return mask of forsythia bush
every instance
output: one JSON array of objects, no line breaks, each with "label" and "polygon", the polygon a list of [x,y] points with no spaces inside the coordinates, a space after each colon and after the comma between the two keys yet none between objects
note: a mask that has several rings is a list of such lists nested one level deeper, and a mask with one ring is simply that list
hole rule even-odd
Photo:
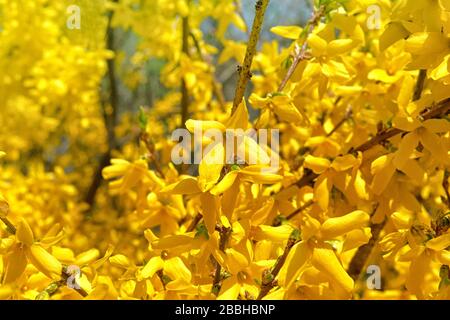
[{"label": "forsythia bush", "polygon": [[[283,1],[255,0],[254,20],[247,26],[238,1],[226,0],[0,0],[0,151],[0,299],[450,299],[450,156],[450,0],[317,0],[306,26],[271,25],[275,41],[258,41],[266,10]],[[244,140],[240,144],[247,146],[244,162],[230,164],[225,158],[226,144],[216,143],[210,149],[211,137],[196,135],[196,128],[217,130],[224,136],[227,129],[279,129],[279,150]],[[118,107],[124,90],[134,91],[148,80],[142,70],[155,59],[164,63],[159,76],[165,94],[139,110]],[[170,137],[178,128],[186,128],[206,151],[197,165],[171,161],[178,142]],[[216,74],[231,61],[238,65],[235,92],[226,95]],[[131,54],[117,48],[122,34],[133,33],[136,40]],[[280,164],[274,172],[260,157],[255,164],[247,159],[254,154],[275,158]],[[242,31],[249,41],[232,40],[227,31],[230,27]],[[213,25],[207,36],[204,26]],[[80,27],[76,28],[78,7]]]}]

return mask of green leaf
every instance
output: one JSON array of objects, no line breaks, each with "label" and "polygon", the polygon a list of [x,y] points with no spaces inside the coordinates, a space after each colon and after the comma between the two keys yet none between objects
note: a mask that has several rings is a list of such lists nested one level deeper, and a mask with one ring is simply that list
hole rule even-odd
[{"label": "green leaf", "polygon": [[197,225],[196,230],[195,238],[198,238],[202,236],[207,240],[209,240],[209,236],[208,231],[204,223],[200,223],[202,224]]},{"label": "green leaf", "polygon": [[139,126],[141,130],[145,131],[147,127],[148,121],[148,117],[146,113],[144,108],[142,107],[140,107],[139,115],[138,116]]}]

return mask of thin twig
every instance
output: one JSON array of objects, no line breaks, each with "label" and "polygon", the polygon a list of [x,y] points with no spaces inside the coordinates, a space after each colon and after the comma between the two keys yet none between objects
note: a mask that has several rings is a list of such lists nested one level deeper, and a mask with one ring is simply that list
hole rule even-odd
[{"label": "thin twig", "polygon": [[413,101],[416,101],[420,99],[423,91],[424,85],[426,78],[427,71],[425,69],[421,69],[419,73],[415,88],[413,96]]},{"label": "thin twig", "polygon": [[[111,107],[111,112],[107,111],[106,103],[102,103],[104,120],[107,133],[107,139],[108,149],[101,157],[97,168],[94,174],[90,185],[84,198],[84,202],[88,204],[90,209],[86,212],[89,216],[95,201],[96,194],[102,182],[102,171],[110,162],[112,150],[114,150],[117,146],[115,130],[117,124],[119,103],[119,99],[118,86],[116,78],[115,62],[115,58],[107,59],[107,79],[109,83],[109,103]],[[110,11],[108,15],[107,30],[107,48],[109,51],[116,52],[115,35],[114,28],[112,27],[113,11]],[[119,0],[114,0],[112,1],[116,2]]]},{"label": "thin twig", "polygon": [[[181,95],[182,93],[181,102],[181,127],[184,127],[187,120],[189,116],[189,93],[187,87],[186,80],[182,76],[181,83]],[[188,42],[190,32],[189,29],[189,16],[184,16],[186,17],[182,17],[182,53],[189,56],[189,40]],[[188,5],[190,1],[186,0]]]},{"label": "thin twig", "polygon": [[300,49],[296,50],[297,51],[294,57],[294,59],[286,74],[278,88],[278,92],[282,92],[283,90],[294,73],[299,63],[304,60],[308,58],[307,52],[308,44],[307,40],[309,36],[313,31],[320,21],[323,16],[325,12],[325,6],[321,6],[318,10],[313,12],[311,19],[307,22],[307,29],[306,33],[303,33],[299,36],[304,40],[303,44]]},{"label": "thin twig", "polygon": [[334,133],[346,122],[352,117],[353,112],[351,107],[349,107],[346,111],[344,118],[341,119],[336,125],[327,135],[327,137],[330,137]]},{"label": "thin twig", "polygon": [[443,199],[444,202],[446,202],[447,207],[450,211],[450,200],[449,185],[450,171],[446,170],[444,172],[444,176],[442,184],[443,187],[446,195],[446,199]]},{"label": "thin twig", "polygon": [[165,176],[158,160],[156,157],[156,152],[154,144],[151,140],[150,135],[146,132],[142,132],[140,136],[140,140],[143,141],[146,147],[148,152],[148,156],[155,168],[156,172],[165,180]]},{"label": "thin twig", "polygon": [[187,233],[190,232],[194,231],[198,224],[201,220],[203,218],[202,214],[198,213],[197,214],[193,219],[191,223],[186,230]]},{"label": "thin twig", "polygon": [[12,234],[16,234],[17,231],[16,228],[10,221],[7,217],[0,217],[0,220],[4,223],[6,227],[8,232]]},{"label": "thin twig", "polygon": [[252,78],[251,70],[252,62],[254,57],[256,53],[256,49],[260,34],[264,18],[265,12],[269,2],[269,0],[258,0],[255,6],[256,11],[249,40],[247,46],[246,52],[244,60],[242,67],[238,67],[239,74],[239,78],[238,83],[236,87],[232,110],[231,114],[233,114],[241,102],[244,96],[248,82]]},{"label": "thin twig", "polygon": [[[216,268],[212,287],[212,292],[217,295],[219,294],[221,288],[221,284],[220,283],[222,279],[221,272],[221,267],[220,263],[216,260],[215,259],[216,264]],[[231,228],[228,228],[221,226],[215,228],[220,232],[219,249],[223,252],[225,252],[225,248],[229,237],[231,234]]]},{"label": "thin twig", "polygon": [[263,273],[261,285],[260,292],[256,300],[260,300],[263,298],[269,293],[271,289],[275,287],[277,283],[276,278],[279,272],[284,264],[289,253],[293,246],[300,241],[300,238],[291,235],[289,238],[285,248],[282,255],[278,258],[275,264],[272,269],[267,271]]},{"label": "thin twig", "polygon": [[286,217],[287,220],[291,220],[292,219],[300,213],[302,212],[313,205],[314,203],[314,201],[313,200],[309,200],[302,206],[297,209]]}]

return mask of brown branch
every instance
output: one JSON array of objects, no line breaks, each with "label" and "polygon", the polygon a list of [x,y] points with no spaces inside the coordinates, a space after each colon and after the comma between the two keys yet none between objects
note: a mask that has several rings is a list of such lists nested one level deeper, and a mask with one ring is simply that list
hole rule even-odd
[{"label": "brown branch", "polygon": [[145,145],[147,149],[149,159],[154,166],[156,171],[164,180],[165,176],[163,172],[159,162],[156,156],[156,153],[155,146],[148,133],[143,131],[140,135],[140,139]]},{"label": "brown branch", "polygon": [[[314,204],[314,201],[313,200],[309,200],[303,205],[295,210],[287,216],[283,219],[290,220],[292,219],[296,216],[305,210],[310,207]],[[279,216],[275,218],[272,224],[272,226],[279,226],[282,224],[283,218],[283,216]]]},{"label": "brown branch", "polygon": [[[92,209],[98,189],[99,189],[102,181],[102,170],[110,163],[112,150],[114,150],[117,146],[115,130],[117,124],[119,103],[118,85],[116,79],[115,58],[107,59],[107,75],[109,86],[109,103],[111,107],[111,111],[108,111],[106,104],[103,104],[103,113],[105,125],[107,132],[107,139],[108,149],[101,157],[99,163],[87,192],[84,198],[84,202],[88,204],[90,208],[86,215],[89,215]],[[115,37],[114,28],[112,27],[113,11],[110,11],[108,15],[107,32],[107,49],[115,53]]]},{"label": "brown branch", "polygon": [[427,72],[425,69],[421,69],[419,73],[415,88],[413,96],[413,101],[416,101],[420,99],[422,94],[426,77]]},{"label": "brown branch", "polygon": [[231,114],[233,114],[241,102],[244,96],[248,82],[252,78],[251,70],[252,62],[254,57],[256,53],[256,49],[260,34],[264,18],[265,12],[269,2],[269,0],[258,0],[255,6],[255,10],[256,10],[251,32],[247,46],[246,52],[244,60],[242,67],[238,67],[239,74],[239,78],[238,83],[236,87],[232,110]]},{"label": "brown branch", "polygon": [[198,224],[201,220],[203,218],[202,214],[198,213],[197,214],[193,219],[191,223],[186,230],[187,233],[190,232],[194,231]]},{"label": "brown branch", "polygon": [[[228,239],[231,234],[231,228],[227,228],[222,226],[216,226],[216,230],[220,231],[219,250],[223,251],[224,253],[225,249]],[[219,293],[221,288],[221,284],[220,283],[222,279],[221,272],[221,267],[220,263],[216,260],[215,259],[216,264],[216,268],[212,287],[212,292],[217,296]]]},{"label": "brown branch", "polygon": [[318,10],[313,12],[312,18],[308,21],[306,28],[307,32],[300,35],[300,39],[303,38],[304,42],[300,49],[296,50],[297,51],[295,54],[294,59],[286,74],[278,88],[278,92],[282,92],[285,87],[295,71],[299,63],[304,60],[308,58],[307,50],[308,48],[308,44],[307,40],[309,35],[313,32],[314,29],[318,24],[325,13],[325,6],[321,6]]},{"label": "brown branch", "polygon": [[256,300],[260,300],[266,296],[270,291],[270,290],[276,286],[276,278],[279,272],[284,264],[289,253],[293,246],[301,240],[299,236],[295,230],[289,238],[283,253],[277,260],[275,264],[272,269],[264,272],[262,278],[260,292]]},{"label": "brown branch", "polygon": [[341,119],[336,125],[327,135],[327,137],[329,137],[338,130],[339,130],[340,127],[351,118],[353,114],[352,109],[350,106],[346,111],[344,118]]},{"label": "brown branch", "polygon": [[[181,127],[184,127],[187,120],[189,116],[189,94],[186,82],[183,76],[181,82],[181,95],[182,93],[181,102]],[[186,17],[182,17],[182,53],[189,56],[189,40],[188,42],[189,36],[189,16],[184,16]],[[187,0],[188,5],[190,0]]]},{"label": "brown branch", "polygon": [[[186,82],[183,76],[181,82],[181,95],[182,93],[181,102],[181,127],[184,127],[187,120],[189,116],[189,94]],[[189,56],[189,33],[190,35],[189,26],[189,16],[184,16],[186,17],[182,17],[182,53]],[[190,5],[190,0],[186,0],[187,4]]]},{"label": "brown branch", "polygon": [[450,211],[450,201],[449,184],[450,172],[447,170],[444,171],[444,176],[442,184],[443,187],[446,195],[446,199],[443,199],[444,202],[446,202],[447,207]]},{"label": "brown branch", "polygon": [[14,235],[16,234],[17,230],[16,228],[10,221],[7,217],[0,217],[0,220],[4,223],[6,227],[8,232]]},{"label": "brown branch", "polygon": [[291,220],[292,219],[300,213],[302,212],[313,205],[314,203],[314,201],[313,200],[309,200],[302,206],[297,209],[286,217],[287,220]]}]

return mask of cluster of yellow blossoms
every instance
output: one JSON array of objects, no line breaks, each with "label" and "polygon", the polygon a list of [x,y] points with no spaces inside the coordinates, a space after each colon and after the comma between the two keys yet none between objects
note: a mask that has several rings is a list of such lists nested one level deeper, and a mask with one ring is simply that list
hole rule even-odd
[{"label": "cluster of yellow blossoms", "polygon": [[[305,27],[284,25],[282,20],[270,29],[275,41],[258,41],[266,10],[283,3],[256,0],[253,24],[246,24],[239,0],[207,0],[0,0],[0,151],[0,226],[0,299],[450,299],[450,88],[450,0],[316,0],[311,17]],[[225,144],[216,144],[205,153],[198,165],[174,164],[171,157],[176,143],[169,135],[180,126],[195,134],[195,128],[215,129],[225,135],[226,129],[277,129],[280,133],[279,151],[244,140],[247,150],[243,164],[230,164],[225,161]],[[118,82],[131,91],[150,80],[143,75],[148,61],[165,61],[159,77],[166,95],[140,111],[118,110]],[[226,93],[218,75],[232,60],[238,66],[236,92]],[[66,27],[68,5],[80,6],[81,29],[72,31]],[[278,170],[268,170],[263,162],[249,163],[248,158],[254,153],[278,157]],[[133,53],[120,51],[118,32],[135,35]],[[249,43],[229,39],[230,27],[247,35]],[[208,146],[211,137],[202,136],[196,142]]]}]

